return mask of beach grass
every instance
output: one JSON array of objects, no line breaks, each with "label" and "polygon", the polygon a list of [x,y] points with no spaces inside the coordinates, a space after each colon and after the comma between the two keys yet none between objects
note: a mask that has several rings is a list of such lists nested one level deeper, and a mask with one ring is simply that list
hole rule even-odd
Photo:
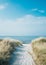
[{"label": "beach grass", "polygon": [[32,52],[33,50],[32,56],[36,64],[37,65],[46,65],[46,38],[41,37],[39,38],[38,38],[34,40],[33,39],[31,44],[32,46]]},{"label": "beach grass", "polygon": [[7,63],[10,59],[14,50],[17,48],[15,47],[22,45],[22,42],[18,40],[10,39],[5,39],[7,38],[3,39],[0,39],[0,65],[5,65],[3,64],[7,65],[9,63]]}]

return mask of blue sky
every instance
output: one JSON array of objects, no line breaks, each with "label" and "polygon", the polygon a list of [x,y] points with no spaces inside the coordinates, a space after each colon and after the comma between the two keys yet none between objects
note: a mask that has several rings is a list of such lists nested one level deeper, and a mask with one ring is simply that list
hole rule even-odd
[{"label": "blue sky", "polygon": [[14,35],[19,36],[32,35],[46,35],[46,28],[45,30],[46,26],[46,0],[0,0],[0,35]]}]

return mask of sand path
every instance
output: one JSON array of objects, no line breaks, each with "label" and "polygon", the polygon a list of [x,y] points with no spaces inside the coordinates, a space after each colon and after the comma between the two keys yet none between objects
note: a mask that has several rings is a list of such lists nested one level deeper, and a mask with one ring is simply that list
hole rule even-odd
[{"label": "sand path", "polygon": [[10,61],[11,65],[34,65],[34,63],[32,57],[28,52],[30,49],[29,50],[30,46],[29,44],[23,44],[23,46],[17,47],[15,52],[13,53],[13,57],[11,63]]}]

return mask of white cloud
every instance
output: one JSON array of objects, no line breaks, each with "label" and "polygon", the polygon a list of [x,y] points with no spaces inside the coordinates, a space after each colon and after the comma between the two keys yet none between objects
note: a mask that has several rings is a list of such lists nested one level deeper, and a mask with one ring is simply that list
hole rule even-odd
[{"label": "white cloud", "polygon": [[2,10],[6,7],[4,5],[0,5],[0,10]]},{"label": "white cloud", "polygon": [[28,24],[33,23],[38,23],[43,24],[41,23],[46,23],[46,17],[42,16],[44,17],[41,16],[40,18],[40,16],[38,17],[31,15],[25,15],[24,17],[16,19],[16,23],[17,22],[21,23],[19,22],[26,24],[30,23]]},{"label": "white cloud", "polygon": [[43,10],[37,10],[41,13],[45,13],[45,11]]},{"label": "white cloud", "polygon": [[33,11],[37,11],[39,9],[35,8],[33,9],[31,10]]},{"label": "white cloud", "polygon": [[11,20],[5,20],[4,22],[4,19],[1,23],[0,21],[0,36],[1,34],[6,35],[46,35],[46,28],[45,30],[46,26],[46,17],[38,17],[30,15],[25,15],[24,17],[20,18],[17,19],[13,21]]},{"label": "white cloud", "polygon": [[36,12],[35,11],[42,13],[45,13],[45,10],[41,10],[37,8],[35,8],[30,11],[32,11]]},{"label": "white cloud", "polygon": [[1,4],[0,6],[0,10],[4,10],[8,5],[8,3],[4,3],[6,4]]}]

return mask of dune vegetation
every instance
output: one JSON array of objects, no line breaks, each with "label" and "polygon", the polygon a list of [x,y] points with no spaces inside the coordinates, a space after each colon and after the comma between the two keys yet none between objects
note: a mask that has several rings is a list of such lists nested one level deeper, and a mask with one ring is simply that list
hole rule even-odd
[{"label": "dune vegetation", "polygon": [[12,54],[16,47],[22,45],[22,42],[18,40],[10,39],[0,39],[0,65],[8,65],[8,62],[10,58],[12,55]]},{"label": "dune vegetation", "polygon": [[46,38],[45,38],[39,37],[41,38],[38,38],[32,41],[31,46],[32,44],[32,52],[33,50],[32,55],[32,56],[34,60],[34,61],[36,64],[37,65],[46,65]]}]

